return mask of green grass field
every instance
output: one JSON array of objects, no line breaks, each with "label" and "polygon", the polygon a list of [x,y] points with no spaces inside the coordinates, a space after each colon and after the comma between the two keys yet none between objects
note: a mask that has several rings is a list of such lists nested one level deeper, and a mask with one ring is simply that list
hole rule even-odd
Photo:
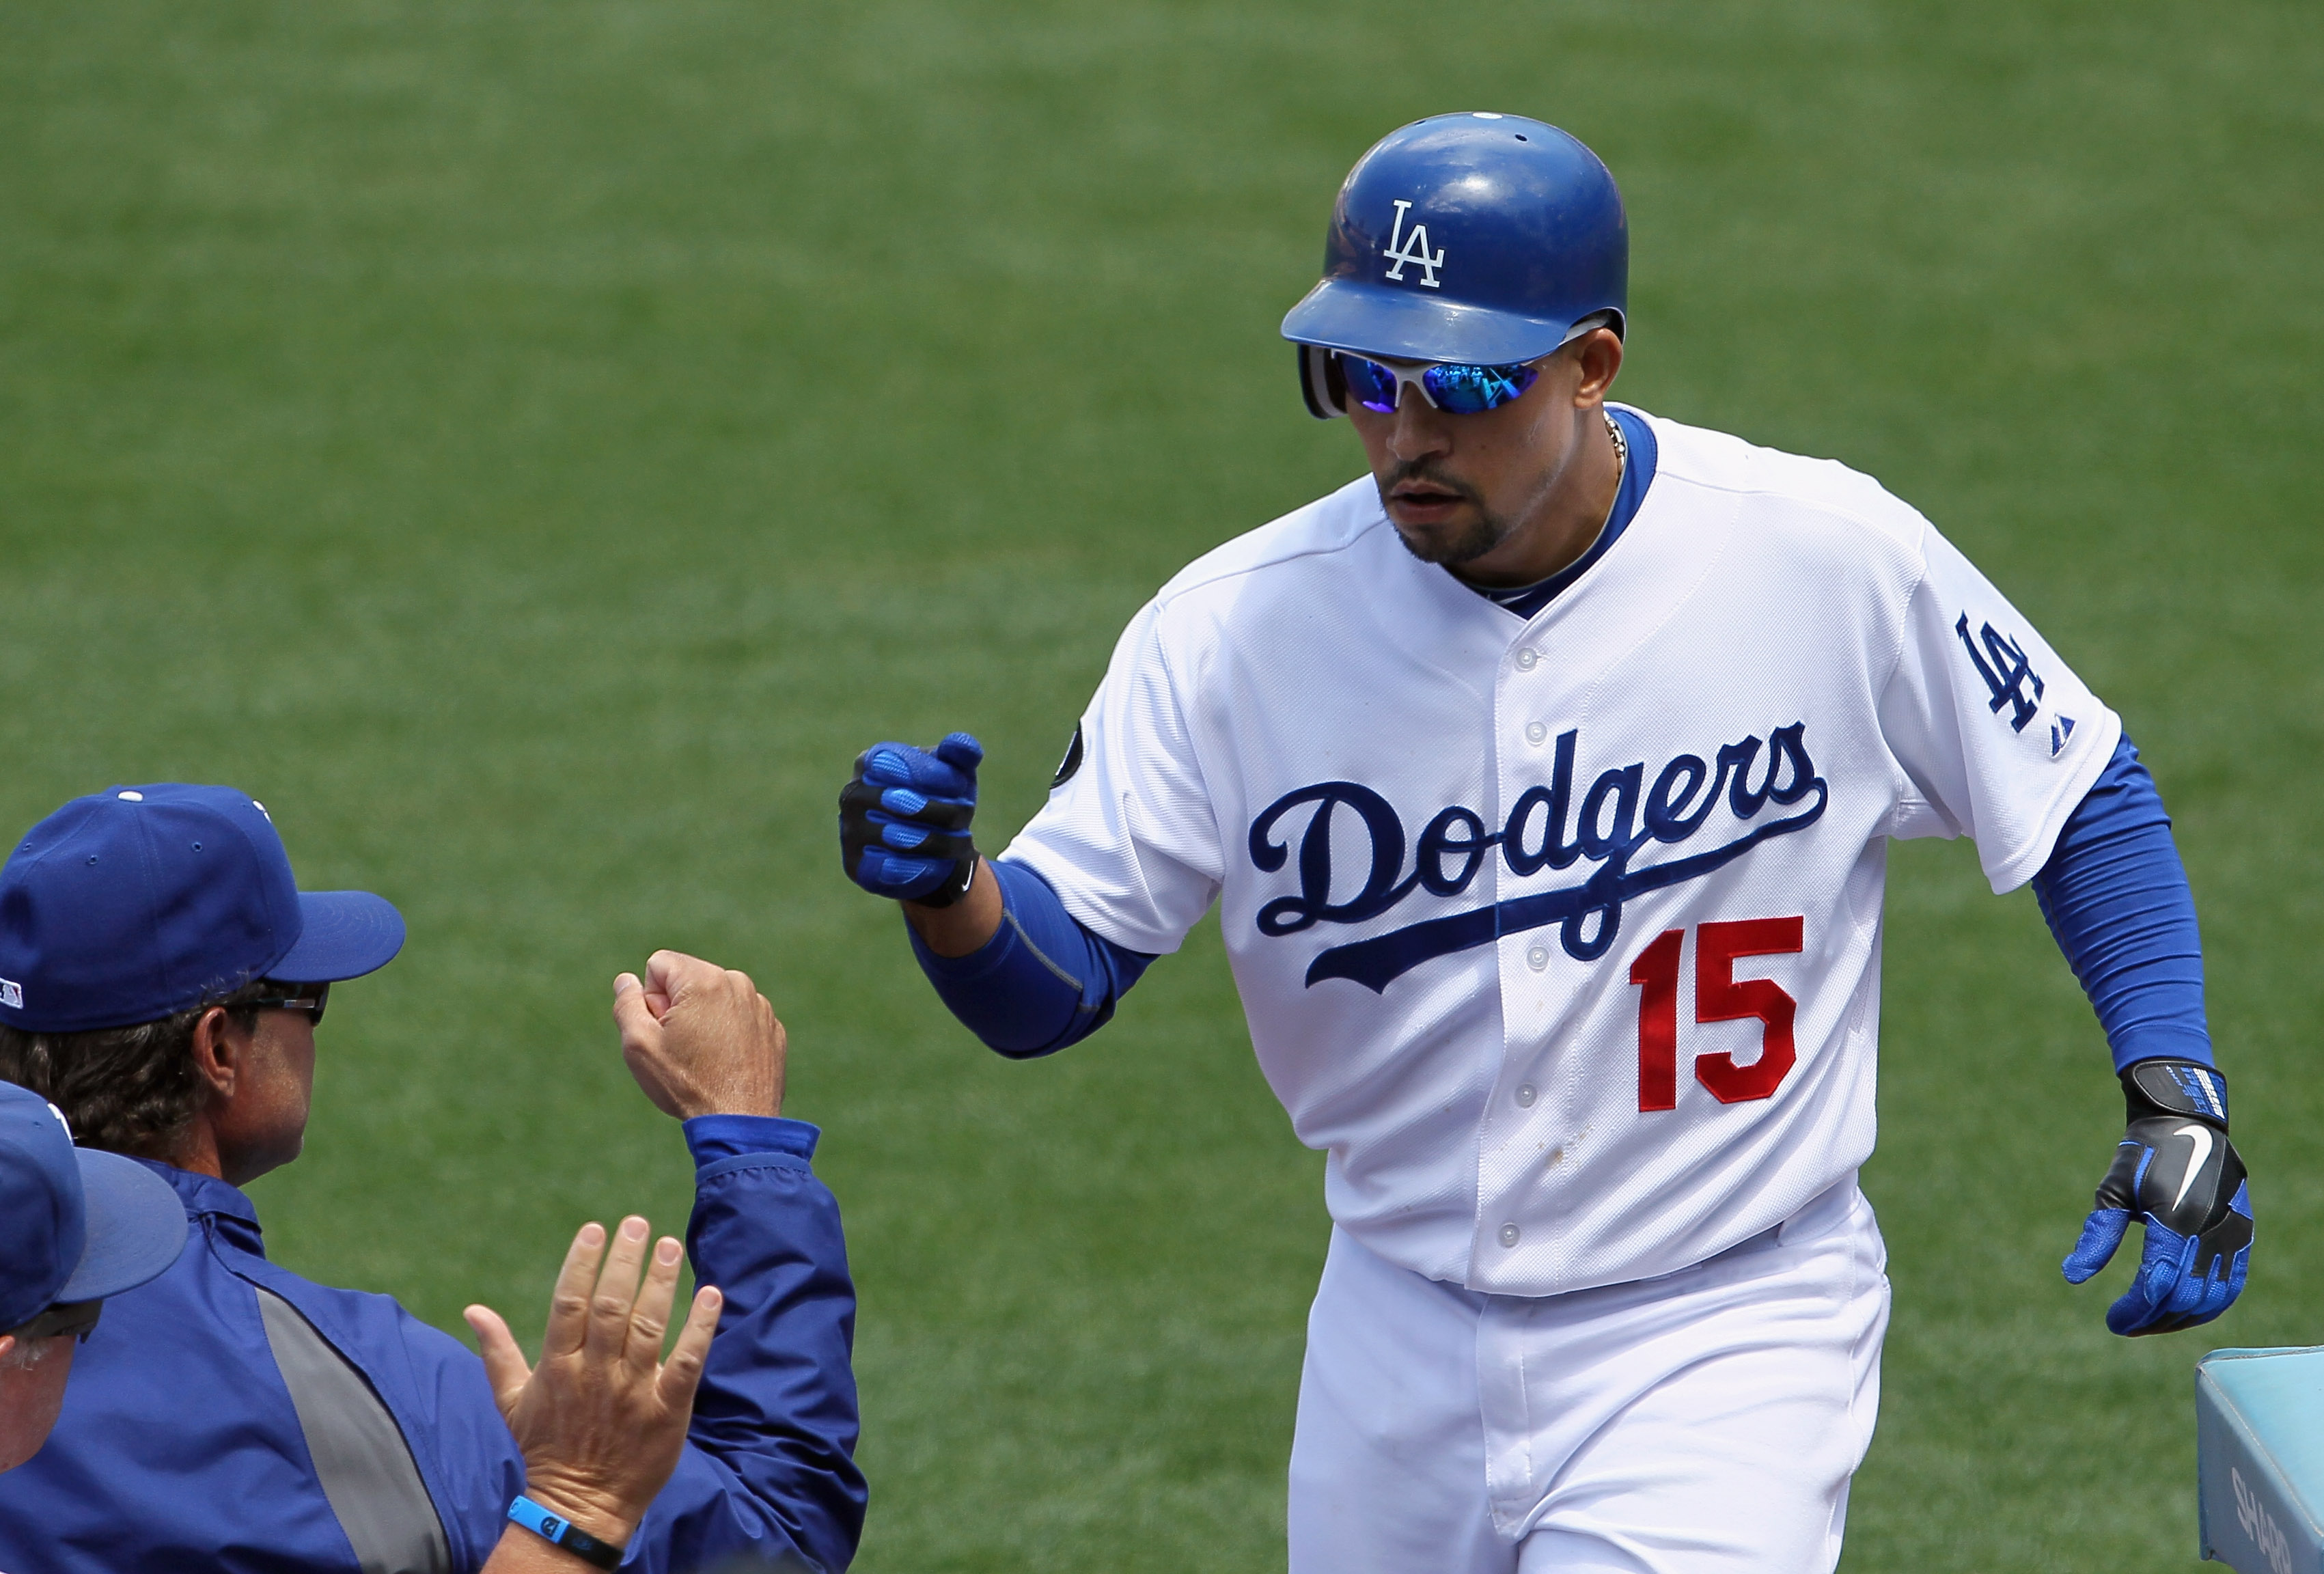
[{"label": "green grass field", "polygon": [[255,1188],[277,1258],[321,1279],[391,1291],[445,1327],[475,1297],[532,1322],[571,1225],[633,1206],[678,1225],[690,1174],[676,1131],[632,1092],[604,1016],[612,974],[667,943],[751,969],[792,1028],[791,1112],[818,1122],[857,1264],[871,1516],[860,1570],[1265,1570],[1281,1564],[1280,1498],[1305,1302],[1325,1239],[1318,1174],[1255,1072],[1214,927],[1151,974],[1103,1036],[1055,1062],[1012,1066],[980,1050],[921,985],[892,914],[839,875],[829,806],[858,748],[968,726],[988,743],[987,845],[1029,815],[1122,621],[1181,562],[1354,474],[1353,437],[1302,413],[1275,324],[1312,278],[1333,189],[1370,139],[1417,113],[1482,106],[1554,119],[1599,148],[1625,186],[1634,227],[1634,332],[1621,395],[1660,413],[1857,465],[1923,508],[1985,567],[2125,716],[2171,801],[2207,924],[2213,1014],[2263,1225],[2250,1291],[2220,1325],[2130,1344],[2099,1321],[2125,1275],[2070,1293],[2056,1272],[2120,1128],[2098,1030],[2025,894],[1993,899],[1964,845],[1901,848],[1889,898],[1883,1147],[1864,1180],[1884,1216],[1897,1291],[1881,1431],[1854,1496],[1853,1571],[2170,1570],[2195,1560],[2190,1367],[2207,1348],[2324,1339],[2318,773],[2324,767],[2323,466],[2324,30],[2301,0],[2200,8],[2140,0],[1422,5],[872,0],[828,9],[688,1],[318,5],[21,0],[0,17],[0,826],[115,781],[230,780],[270,803],[306,884],[379,889],[411,921],[404,957],[331,1011],[308,1156]]}]

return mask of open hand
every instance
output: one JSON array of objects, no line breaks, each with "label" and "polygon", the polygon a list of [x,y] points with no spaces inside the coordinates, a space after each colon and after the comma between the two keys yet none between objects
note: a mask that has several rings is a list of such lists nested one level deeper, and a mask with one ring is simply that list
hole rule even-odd
[{"label": "open hand", "polygon": [[701,1288],[667,1362],[660,1358],[683,1254],[679,1241],[664,1237],[646,1262],[649,1223],[634,1215],[622,1220],[608,1253],[605,1229],[592,1221],[576,1233],[555,1286],[539,1367],[530,1367],[503,1319],[486,1306],[466,1307],[495,1400],[525,1459],[528,1496],[604,1542],[625,1544],[681,1457],[696,1387],[724,1302],[717,1288]]}]

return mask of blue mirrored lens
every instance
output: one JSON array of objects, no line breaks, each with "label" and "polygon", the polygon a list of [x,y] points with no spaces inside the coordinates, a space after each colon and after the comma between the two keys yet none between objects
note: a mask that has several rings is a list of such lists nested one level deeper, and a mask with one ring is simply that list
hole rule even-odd
[{"label": "blue mirrored lens", "polygon": [[1397,405],[1398,382],[1390,370],[1370,360],[1340,352],[1337,358],[1343,378],[1351,395],[1368,410],[1379,413],[1393,413]]},{"label": "blue mirrored lens", "polygon": [[[1434,407],[1450,413],[1477,413],[1496,409],[1520,397],[1538,376],[1534,367],[1522,364],[1494,365],[1442,364],[1425,367],[1418,378]],[[1382,364],[1343,351],[1334,354],[1350,394],[1367,410],[1379,413],[1392,413],[1397,410],[1400,382],[1397,373]]]},{"label": "blue mirrored lens", "polygon": [[1538,374],[1534,367],[1520,364],[1506,365],[1443,364],[1429,366],[1422,374],[1422,382],[1437,408],[1451,413],[1477,413],[1496,409],[1517,399],[1526,391]]}]

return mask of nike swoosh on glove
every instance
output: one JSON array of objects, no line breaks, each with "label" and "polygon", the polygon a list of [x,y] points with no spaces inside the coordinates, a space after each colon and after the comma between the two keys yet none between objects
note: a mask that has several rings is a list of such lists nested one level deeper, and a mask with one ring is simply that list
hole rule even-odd
[{"label": "nike swoosh on glove", "polygon": [[970,831],[976,797],[976,772],[984,754],[973,735],[950,732],[932,751],[897,742],[878,743],[857,757],[855,774],[839,796],[839,824],[844,868],[851,879],[874,895],[939,907],[950,906],[966,893],[979,861]]},{"label": "nike swoosh on glove", "polygon": [[2121,1072],[2127,1106],[2127,1128],[2076,1245],[2061,1265],[2068,1282],[2081,1284],[2099,1272],[2112,1257],[2135,1215],[2144,1222],[2144,1250],[2130,1289],[2107,1310],[2109,1330],[2127,1336],[2168,1332],[2209,1321],[2233,1303],[2245,1285],[2255,1225],[2246,1169],[2228,1138],[2226,1081],[2215,1069],[2188,1060],[2157,1059],[2136,1063]]}]

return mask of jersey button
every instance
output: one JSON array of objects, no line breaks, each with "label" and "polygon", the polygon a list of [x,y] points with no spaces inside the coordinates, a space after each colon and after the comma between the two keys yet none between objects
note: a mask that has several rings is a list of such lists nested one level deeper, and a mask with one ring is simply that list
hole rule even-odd
[{"label": "jersey button", "polygon": [[1526,724],[1525,734],[1529,742],[1538,745],[1547,737],[1547,727],[1544,723],[1536,721]]},{"label": "jersey button", "polygon": [[1498,1238],[1502,1247],[1506,1248],[1514,1248],[1519,1242],[1521,1236],[1520,1229],[1515,1222],[1506,1222],[1499,1228]]},{"label": "jersey button", "polygon": [[1520,671],[1530,671],[1535,667],[1539,659],[1538,652],[1531,648],[1524,648],[1517,651],[1515,658],[1515,665]]},{"label": "jersey button", "polygon": [[1537,1095],[1536,1089],[1531,1083],[1522,1084],[1515,1090],[1515,1101],[1521,1108],[1530,1109],[1536,1101]]},{"label": "jersey button", "polygon": [[1545,970],[1550,959],[1548,951],[1543,946],[1536,945],[1528,950],[1526,955],[1526,965],[1532,970],[1538,972]]}]

